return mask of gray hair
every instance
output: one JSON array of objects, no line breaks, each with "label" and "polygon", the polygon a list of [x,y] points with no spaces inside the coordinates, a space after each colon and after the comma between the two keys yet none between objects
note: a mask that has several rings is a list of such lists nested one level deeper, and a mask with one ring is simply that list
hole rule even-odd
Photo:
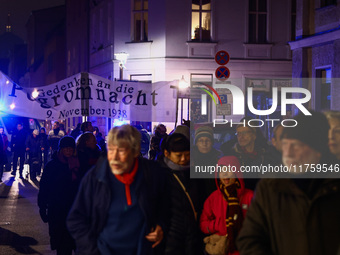
[{"label": "gray hair", "polygon": [[119,146],[126,145],[135,153],[140,154],[141,146],[141,135],[139,131],[134,127],[130,125],[121,125],[123,126],[118,126],[111,129],[108,134],[107,144],[110,145],[115,145]]}]

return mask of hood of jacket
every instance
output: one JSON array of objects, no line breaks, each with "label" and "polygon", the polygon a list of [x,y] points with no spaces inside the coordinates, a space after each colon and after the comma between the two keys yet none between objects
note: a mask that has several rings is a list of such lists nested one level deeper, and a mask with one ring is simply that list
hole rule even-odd
[{"label": "hood of jacket", "polygon": [[[229,167],[230,165],[230,169],[234,169],[237,171],[233,171],[235,174],[240,184],[240,188],[237,191],[239,198],[245,191],[245,186],[242,172],[240,170],[241,165],[237,157],[235,156],[225,156],[221,158],[217,161],[218,166],[225,166]],[[215,181],[217,189],[220,190],[219,185],[219,180],[218,171],[216,171],[215,174]]]}]

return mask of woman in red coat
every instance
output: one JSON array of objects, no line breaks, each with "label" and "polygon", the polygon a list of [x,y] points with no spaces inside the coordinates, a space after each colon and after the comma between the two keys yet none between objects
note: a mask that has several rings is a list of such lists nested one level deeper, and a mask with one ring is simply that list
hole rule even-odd
[{"label": "woman in red coat", "polygon": [[244,183],[240,169],[240,163],[236,156],[224,156],[218,161],[218,165],[222,167],[225,166],[235,171],[233,172],[220,172],[218,181],[216,177],[217,190],[210,195],[205,202],[202,214],[200,220],[200,225],[201,231],[208,235],[215,234],[222,236],[226,236],[229,241],[229,246],[227,254],[239,254],[235,244],[236,238],[241,228],[242,223],[253,196],[253,191],[244,188]]}]

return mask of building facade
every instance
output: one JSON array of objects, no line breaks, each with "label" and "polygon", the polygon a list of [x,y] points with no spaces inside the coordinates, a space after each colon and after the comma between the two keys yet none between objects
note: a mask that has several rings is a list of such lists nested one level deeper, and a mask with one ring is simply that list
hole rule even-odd
[{"label": "building facade", "polygon": [[[192,87],[199,82],[215,84],[215,72],[219,65],[214,60],[216,52],[223,50],[229,52],[230,60],[227,66],[230,71],[230,80],[247,93],[247,87],[259,84],[259,92],[254,97],[260,97],[259,101],[268,101],[261,107],[270,107],[270,100],[264,98],[271,97],[271,87],[278,84],[291,84],[290,79],[292,75],[292,56],[288,41],[295,37],[295,23],[296,13],[294,0],[252,0],[232,1],[198,0],[185,1],[179,0],[135,0],[129,1],[107,0],[98,0],[89,2],[87,6],[77,5],[78,11],[84,14],[79,20],[84,19],[82,30],[87,29],[89,37],[89,44],[74,44],[70,52],[89,48],[89,62],[88,71],[109,79],[119,79],[120,75],[119,62],[115,57],[116,53],[124,52],[129,55],[123,71],[123,79],[140,80],[155,82],[164,81],[178,81],[183,77]],[[206,121],[222,117],[218,111],[216,106],[210,102]],[[179,105],[181,116],[187,118],[189,100],[183,98]],[[71,67],[68,76],[84,69]],[[78,22],[68,23],[68,28],[77,26]],[[81,66],[76,62],[69,61],[71,66]],[[71,14],[69,9],[68,18]]]},{"label": "building facade", "polygon": [[340,77],[340,67],[339,63],[340,51],[340,32],[339,28],[340,22],[340,1],[334,0],[297,0],[296,25],[296,41],[290,43],[293,56],[293,69],[292,76],[294,81],[294,86],[304,87],[310,90],[312,97],[310,103],[310,107],[314,109],[323,111],[328,110],[340,110],[340,102],[338,98],[340,94],[340,90],[338,78]]}]

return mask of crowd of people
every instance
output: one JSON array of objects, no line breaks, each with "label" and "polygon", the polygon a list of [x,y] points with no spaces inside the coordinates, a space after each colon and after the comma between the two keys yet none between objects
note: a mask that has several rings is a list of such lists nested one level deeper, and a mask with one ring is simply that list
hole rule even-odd
[{"label": "crowd of people", "polygon": [[[33,130],[25,130],[22,123],[18,123],[15,130],[13,131],[10,142],[2,127],[0,127],[0,132],[2,139],[0,139],[0,166],[0,182],[2,182],[2,178],[5,167],[6,164],[10,163],[11,175],[16,176],[18,171],[19,178],[26,178],[23,174],[24,164],[29,164],[29,176],[26,177],[36,182],[36,177],[41,175],[42,170],[46,165],[48,161],[52,159],[54,154],[58,151],[59,140],[66,135],[73,137],[75,140],[81,137],[81,135],[87,133],[93,133],[91,148],[98,147],[98,151],[106,152],[106,147],[105,140],[97,127],[93,127],[91,122],[87,122],[79,123],[76,128],[67,134],[64,129],[64,125],[58,122],[54,122],[51,130],[47,133],[45,128],[43,127]],[[91,154],[90,156],[99,154],[97,151],[90,153],[85,144],[85,140],[90,139],[88,134],[80,140],[78,154],[84,157],[84,153]],[[8,157],[8,152],[9,150],[12,156]],[[83,165],[86,160],[82,160]]]},{"label": "crowd of people", "polygon": [[[74,252],[84,255],[135,254],[196,255],[200,254],[217,255],[237,255],[270,254],[274,255],[327,254],[339,255],[340,249],[340,178],[328,178],[327,171],[320,180],[308,172],[309,167],[319,165],[339,172],[340,154],[340,112],[323,113],[311,111],[312,115],[297,114],[294,118],[298,125],[293,127],[276,126],[269,144],[259,129],[249,125],[246,116],[236,127],[236,138],[223,144],[218,150],[214,146],[214,130],[208,126],[199,126],[195,131],[188,122],[178,126],[168,134],[166,126],[162,124],[156,126],[152,137],[148,141],[141,128],[127,125],[112,128],[108,134],[106,144],[98,129],[92,127],[91,122],[82,123],[68,135],[64,135],[57,123],[47,136],[45,130],[35,130],[25,141],[26,148],[20,148],[20,138],[23,142],[22,126],[18,125],[18,131],[14,136],[14,149],[16,163],[24,152],[29,151],[31,168],[42,151],[53,150],[52,158],[44,165],[38,197],[40,216],[49,226],[51,249],[56,250],[58,255],[70,255]],[[283,165],[303,170],[288,172],[285,178],[262,179],[257,173],[242,175],[241,168],[247,166]],[[233,171],[215,172],[213,178],[190,178],[190,168],[195,165],[237,169]],[[6,148],[7,144],[4,134],[0,148]]]}]

